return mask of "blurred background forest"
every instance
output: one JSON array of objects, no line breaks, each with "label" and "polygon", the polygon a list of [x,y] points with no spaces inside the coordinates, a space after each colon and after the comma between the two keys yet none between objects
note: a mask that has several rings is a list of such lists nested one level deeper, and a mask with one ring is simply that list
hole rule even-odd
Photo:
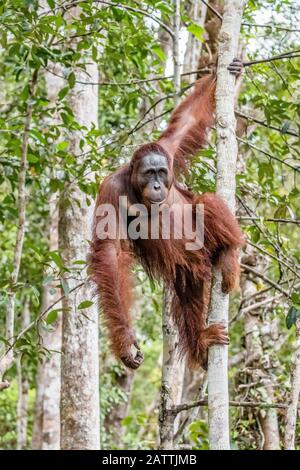
[{"label": "blurred background forest", "polygon": [[[94,447],[101,429],[101,449],[157,449],[161,389],[161,372],[164,367],[162,323],[162,286],[149,281],[141,269],[137,269],[136,305],[134,315],[139,341],[145,355],[145,362],[136,373],[124,369],[109,352],[104,325],[100,324],[100,347],[98,355],[97,302],[89,285],[85,285],[90,215],[99,184],[103,177],[129,159],[137,145],[153,140],[165,126],[174,105],[173,54],[172,34],[175,3],[171,0],[58,2],[54,0],[5,0],[0,2],[0,231],[0,389],[0,449],[49,449],[68,448],[70,435],[77,435],[72,422],[81,423],[81,432],[92,440],[82,448]],[[231,296],[229,366],[231,441],[233,449],[272,449],[300,447],[300,421],[294,426],[300,386],[299,155],[299,135],[300,15],[298,2],[287,0],[249,1],[245,6],[240,37],[245,65],[236,105],[237,135],[239,146],[237,173],[237,215],[248,241],[241,258],[242,270],[240,291]],[[181,97],[216,56],[222,1],[182,0],[180,14],[179,54],[181,66]],[[182,404],[202,400],[202,404],[177,414],[174,426],[174,445],[188,449],[208,449],[206,374],[201,370],[190,370],[182,364],[174,378]],[[212,129],[209,146],[197,155],[185,183],[196,192],[215,191],[215,137]],[[100,369],[100,411],[98,389],[98,360]],[[60,420],[63,434],[60,445]]]}]

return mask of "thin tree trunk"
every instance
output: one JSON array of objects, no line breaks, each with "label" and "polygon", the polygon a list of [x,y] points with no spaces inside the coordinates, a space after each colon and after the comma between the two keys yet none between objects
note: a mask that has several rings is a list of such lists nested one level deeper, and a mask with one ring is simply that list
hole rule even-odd
[{"label": "thin tree trunk", "polygon": [[[33,108],[33,100],[35,95],[37,84],[38,71],[34,70],[29,86],[29,95],[27,101],[26,115],[22,140],[20,167],[18,185],[18,223],[16,241],[14,253],[13,270],[10,279],[10,283],[11,287],[8,291],[6,318],[6,337],[7,341],[12,341],[14,334],[15,310],[15,298],[16,292],[15,285],[18,280],[25,233],[26,213],[26,204],[27,200],[26,189],[27,158],[29,135],[32,118]],[[8,368],[12,365],[14,358],[13,348],[10,348],[6,353],[5,349],[1,351],[0,364],[0,391],[8,387],[9,383],[3,377]]]},{"label": "thin tree trunk", "polygon": [[[267,368],[264,367],[263,362],[268,364],[270,360],[268,356],[268,352],[264,349],[261,334],[261,327],[260,310],[258,307],[256,310],[245,314],[246,362],[245,374],[249,376],[249,382],[258,381],[259,387],[259,393],[263,395],[263,401],[271,404],[275,402],[275,396],[272,378]],[[278,416],[275,408],[261,410],[257,410],[256,414],[260,424],[263,440],[261,447],[264,450],[276,450],[280,449],[280,442]],[[256,292],[256,285],[255,281],[249,279],[246,273],[242,276],[241,283],[242,298],[248,298]],[[263,259],[258,257],[254,254],[251,255],[252,250],[250,249],[246,257],[256,261],[256,269],[260,270],[265,270],[266,266]],[[268,345],[270,344],[271,338],[268,338]],[[261,259],[261,264],[258,260]]]},{"label": "thin tree trunk", "polygon": [[[58,312],[57,321],[52,325],[52,330],[50,333],[41,327],[39,332],[43,347],[52,352],[50,357],[44,359],[38,362],[36,382],[36,392],[35,413],[32,437],[32,449],[37,450],[56,450],[60,448],[60,397],[61,353],[61,341],[62,315]],[[65,84],[64,80],[49,71],[45,71],[44,74],[47,96],[51,110],[51,125],[60,123],[60,119],[56,110],[57,106],[57,100],[59,91]],[[50,196],[49,203],[49,251],[58,251],[58,227],[59,213],[58,208],[59,194],[55,193]],[[61,290],[56,287],[57,281],[44,286],[42,306],[42,311],[44,311],[52,305],[61,295]],[[61,67],[54,64],[49,64],[48,68],[60,75]],[[61,308],[61,303],[55,305],[56,310]],[[47,276],[53,273],[51,268],[46,273]],[[43,2],[45,9],[47,6],[46,2]],[[54,288],[55,293],[51,294]]]},{"label": "thin tree trunk", "polygon": [[[235,134],[236,123],[234,114],[235,92],[235,79],[226,68],[237,54],[240,28],[245,0],[225,0],[223,20],[219,38],[216,99],[217,160],[217,178],[216,191],[227,203],[234,214],[235,208],[235,177],[237,153],[237,144]],[[209,441],[211,450],[224,450],[230,448],[229,424],[228,365],[228,346],[215,345],[210,348],[208,363],[208,390],[209,412]],[[215,270],[212,285],[212,292],[209,316],[209,324],[222,323],[228,327],[228,316],[229,296],[222,293],[221,286],[222,279],[220,271]]]},{"label": "thin tree trunk", "polygon": [[[262,409],[260,412],[260,419],[263,435],[264,433],[264,443],[263,450],[280,450],[280,440],[279,429],[278,416],[276,408],[271,408],[266,410],[262,416]],[[263,378],[262,381],[268,397],[268,402],[272,403],[276,402],[275,401],[274,387],[271,378],[267,376],[268,377]]]},{"label": "thin tree trunk", "polygon": [[[38,363],[36,386],[36,393],[35,416],[32,439],[32,449],[37,450],[56,450],[60,448],[60,402],[61,346],[62,315],[59,312],[56,322],[52,324],[52,331],[50,332],[40,329],[40,335],[43,347],[52,352],[51,356]],[[49,214],[50,223],[49,230],[49,251],[56,251],[58,248],[58,196],[52,195],[49,202],[50,209]],[[60,289],[51,284],[44,286],[42,307],[42,311],[46,310],[50,305],[60,297],[61,293]],[[55,294],[51,296],[51,290],[55,287]],[[55,308],[58,309],[62,306],[58,303]]]},{"label": "thin tree trunk", "polygon": [[127,416],[129,404],[130,395],[134,376],[134,371],[124,368],[115,379],[114,383],[122,392],[122,396],[126,395],[126,397],[121,403],[114,406],[114,407],[105,418],[104,426],[106,431],[110,436],[110,438],[115,448],[119,449],[122,448],[125,429],[122,423],[123,419]]},{"label": "thin tree trunk", "polygon": [[[172,407],[181,401],[184,376],[185,361],[179,359],[178,348],[178,332],[171,315],[171,305],[172,293],[169,289],[165,288],[164,292],[163,307],[163,359],[162,374],[161,397],[159,423],[160,449],[171,450],[174,448],[174,436],[179,424],[179,417],[170,412]],[[173,59],[174,71],[174,102],[177,106],[180,96],[180,68],[179,45],[180,19],[180,0],[174,0],[175,13],[174,18]]]},{"label": "thin tree trunk", "polygon": [[[181,399],[183,403],[202,399],[205,397],[207,385],[207,374],[201,369],[192,370],[186,367],[184,372],[183,391]],[[197,70],[199,61],[203,47],[203,43],[191,33],[189,33],[183,61],[183,71],[186,72],[193,70]],[[187,437],[190,423],[199,419],[199,414],[203,412],[203,408],[199,407],[200,408],[195,407],[195,408],[184,413],[177,414],[176,421],[178,423],[177,430],[175,426],[175,443],[182,442],[187,443]],[[207,11],[207,5],[196,0],[190,0],[189,5],[188,16],[194,23],[203,28],[205,23]],[[192,84],[195,80],[195,76],[191,75],[185,78]]]},{"label": "thin tree trunk", "polygon": [[[202,42],[193,34],[189,32],[188,38],[184,60],[183,69],[183,73],[192,71],[197,70],[200,56],[201,56],[202,46]],[[189,8],[188,15],[190,19],[200,27],[204,28],[205,19],[208,6],[198,0],[190,0],[189,4]],[[191,75],[185,78],[192,84],[195,80],[195,75]]]},{"label": "thin tree trunk", "polygon": [[[96,304],[89,308],[77,309],[81,302],[92,300],[92,287],[86,282],[81,288],[71,293],[63,299],[62,355],[61,396],[61,449],[100,449],[99,397],[99,358],[98,335],[98,314]],[[87,206],[86,195],[80,189],[76,183],[72,183],[60,198],[59,245],[64,265],[71,270],[63,276],[65,284],[71,289],[78,284],[78,278],[86,277],[86,271],[79,273],[74,272],[74,261],[86,259],[88,248],[88,241],[91,237],[92,208]],[[85,81],[86,75],[79,68],[75,73],[76,83],[69,95],[69,105],[73,112],[76,120],[80,125],[85,126],[89,129],[93,124],[97,127],[98,115],[98,86],[84,86],[77,81]],[[70,136],[70,144],[69,151],[77,156],[79,166],[83,161],[83,151],[80,147],[81,132],[73,132]],[[91,82],[98,82],[97,64],[93,63],[91,57],[86,57],[86,70]],[[80,8],[76,7],[69,13],[74,17],[80,17]]]},{"label": "thin tree trunk", "polygon": [[[22,368],[21,358],[20,355],[17,358],[17,374],[18,392],[17,415],[17,449],[20,450],[26,449],[27,445],[27,432],[28,410],[28,399],[29,385],[28,380],[26,374]],[[25,328],[30,322],[30,313],[29,308],[28,299],[26,299],[24,305],[22,313],[22,328]]]},{"label": "thin tree trunk", "polygon": [[174,449],[175,420],[176,416],[170,411],[174,406],[180,402],[182,394],[182,390],[184,375],[184,362],[179,360],[178,351],[178,332],[171,317],[171,292],[165,288],[164,295],[163,328],[163,361],[162,374],[161,397],[160,412],[159,419],[160,449],[166,450],[170,450]]},{"label": "thin tree trunk", "polygon": [[175,9],[174,18],[174,27],[173,50],[173,55],[174,77],[174,95],[175,93],[174,102],[175,106],[178,105],[180,98],[180,91],[181,83],[180,68],[181,64],[180,63],[179,47],[180,33],[180,12],[181,0],[173,0],[174,5]]},{"label": "thin tree trunk", "polygon": [[296,432],[297,416],[299,412],[297,409],[299,400],[300,390],[300,319],[298,319],[296,323],[296,347],[295,354],[294,367],[291,378],[291,399],[286,415],[285,431],[284,446],[285,450],[295,450],[295,442]]}]

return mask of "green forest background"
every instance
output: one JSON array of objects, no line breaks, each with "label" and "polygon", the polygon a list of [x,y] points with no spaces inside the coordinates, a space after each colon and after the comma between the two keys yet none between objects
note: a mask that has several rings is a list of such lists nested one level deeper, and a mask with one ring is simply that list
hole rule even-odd
[{"label": "green forest background", "polygon": [[[101,9],[91,0],[80,2],[81,15],[67,22],[62,8],[53,0],[46,0],[43,10],[36,0],[9,0],[0,2],[0,268],[0,344],[3,352],[11,343],[5,335],[5,317],[11,291],[15,298],[15,335],[33,320],[34,325],[14,343],[14,362],[4,376],[11,386],[0,392],[0,445],[1,449],[31,448],[34,427],[39,363],[44,364],[55,352],[48,350],[40,339],[44,333],[54,330],[62,311],[53,307],[41,321],[35,322],[43,309],[44,286],[68,296],[68,285],[59,279],[67,269],[59,249],[49,247],[51,197],[60,199],[69,186],[75,184],[83,194],[88,206],[92,206],[100,182],[104,176],[129,160],[137,145],[154,140],[163,128],[174,106],[171,49],[168,33],[153,17],[159,18],[168,27],[172,24],[173,4],[170,0],[149,1],[104,2]],[[264,449],[268,435],[267,426],[271,426],[282,447],[284,439],[285,406],[288,402],[296,341],[296,320],[300,318],[299,273],[299,128],[300,20],[297,2],[286,0],[248,1],[244,12],[241,34],[245,66],[236,107],[239,152],[237,172],[237,215],[249,243],[242,253],[242,288],[230,298],[230,397],[234,402],[277,403],[284,407],[231,406],[232,449]],[[100,372],[101,434],[102,448],[149,449],[156,448],[162,361],[162,286],[148,281],[142,269],[137,268],[137,305],[134,313],[139,342],[145,355],[144,365],[134,374],[124,369],[109,353],[104,324],[100,336]],[[215,54],[218,19],[210,9],[202,27],[194,16],[191,1],[183,1],[181,5],[182,59],[185,63],[181,80],[182,97],[198,77],[189,66],[185,44],[193,39],[198,50],[200,68]],[[76,84],[78,68],[85,69],[84,57],[98,64],[98,127],[89,129],[76,121],[69,98]],[[17,283],[12,283],[12,276],[19,214],[18,185],[28,106],[32,108],[27,154],[26,185],[26,229]],[[178,444],[181,448],[208,449],[207,407],[203,406],[180,414],[178,426]],[[215,191],[215,137],[212,129],[209,146],[196,156],[185,183],[196,192]],[[197,399],[204,380],[204,372],[186,370],[182,403]],[[46,72],[63,76],[55,107],[47,95],[45,76]],[[21,392],[28,396],[25,437],[20,437],[18,404]],[[70,149],[69,136],[75,132],[80,134],[79,147],[85,157],[78,159]],[[300,448],[300,426],[298,421],[295,447]],[[89,298],[81,308],[86,311],[96,299]],[[210,2],[217,11],[222,11],[221,1]],[[75,260],[78,269],[84,267],[84,260]],[[86,73],[85,87],[92,86]]]}]

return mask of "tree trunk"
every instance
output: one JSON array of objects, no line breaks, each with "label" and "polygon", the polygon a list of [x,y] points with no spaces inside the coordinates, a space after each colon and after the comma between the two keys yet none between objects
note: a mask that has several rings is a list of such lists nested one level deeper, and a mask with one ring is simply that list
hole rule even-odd
[{"label": "tree trunk", "polygon": [[[217,160],[217,176],[216,193],[226,201],[233,213],[235,209],[235,177],[237,153],[237,144],[235,134],[235,127],[236,123],[234,114],[235,92],[235,79],[226,68],[237,54],[240,28],[244,4],[244,0],[225,0],[223,20],[219,38],[216,98]],[[229,425],[228,367],[227,346],[214,345],[210,348],[208,363],[208,390],[209,412],[209,441],[211,450],[224,450],[230,448]],[[215,269],[212,285],[212,292],[209,316],[209,324],[222,323],[228,327],[228,314],[229,296],[222,293],[221,288],[221,273]]]},{"label": "tree trunk", "polygon": [[[183,391],[181,399],[183,403],[199,400],[205,397],[207,385],[207,374],[201,369],[196,369],[192,370],[186,367],[184,372],[183,387]],[[183,71],[188,72],[197,70],[203,47],[203,43],[191,33],[189,33],[183,63]],[[182,441],[187,442],[187,436],[190,423],[199,419],[199,414],[204,410],[200,407],[189,410],[178,414],[175,421],[179,423],[175,428],[175,438],[174,442],[177,443]],[[189,1],[188,15],[191,20],[199,26],[204,28],[207,12],[207,5],[196,0]],[[183,78],[192,84],[195,80],[196,75],[190,75]]]},{"label": "tree trunk", "polygon": [[[179,422],[179,415],[178,417],[170,412],[171,408],[181,401],[184,376],[185,360],[179,360],[178,349],[178,332],[171,315],[171,300],[172,292],[166,288],[164,290],[162,327],[163,333],[163,359],[162,374],[161,397],[159,423],[160,449],[166,450],[170,450],[174,449],[174,435],[178,428]],[[174,0],[174,27],[173,50],[174,82],[174,104],[177,105],[180,98],[180,68],[179,45],[180,19],[180,0]]]},{"label": "tree trunk", "polygon": [[[272,377],[268,369],[264,364],[268,365],[270,359],[268,351],[264,349],[261,334],[261,317],[259,309],[255,309],[257,310],[245,313],[245,327],[246,349],[245,375],[249,377],[249,385],[254,390],[253,382],[259,385],[258,392],[262,397],[262,401],[273,404],[275,395]],[[256,410],[256,416],[260,423],[263,440],[261,447],[264,450],[276,450],[280,449],[280,442],[279,427],[277,411],[274,407],[268,409]],[[241,283],[242,298],[246,299],[257,292],[255,281],[249,279],[247,273],[242,276]],[[266,265],[263,259],[253,253],[250,249],[244,259],[251,260],[251,266],[255,261],[255,268],[260,272],[266,269]],[[268,337],[268,347],[272,339]]]},{"label": "tree trunk", "polygon": [[295,450],[295,442],[296,432],[297,416],[299,412],[297,408],[298,406],[300,391],[300,319],[298,319],[296,323],[296,345],[294,365],[294,369],[292,373],[291,380],[291,398],[289,406],[287,410],[286,416],[285,433],[284,446],[285,450]]},{"label": "tree trunk", "polygon": [[[181,401],[184,375],[184,362],[179,360],[178,351],[178,331],[172,320],[170,308],[171,298],[171,292],[165,288],[164,295],[163,328],[163,362],[162,373],[161,400],[159,422],[160,427],[159,431],[160,437],[160,449],[166,450],[170,450],[174,449],[174,435],[176,431],[175,424],[176,415],[170,412],[171,408]],[[177,418],[177,426],[179,422]]]},{"label": "tree trunk", "polygon": [[115,405],[114,407],[105,418],[104,428],[109,435],[114,447],[118,449],[122,448],[125,428],[122,424],[123,419],[127,416],[130,396],[134,376],[134,372],[131,370],[123,368],[120,372],[113,383],[122,391],[122,396],[126,395],[126,399],[122,400],[120,404]]},{"label": "tree trunk", "polygon": [[[22,367],[21,358],[20,355],[17,359],[17,370],[18,392],[17,415],[17,449],[22,450],[26,449],[27,445],[27,432],[28,410],[28,399],[29,385],[26,373],[23,372]],[[30,322],[30,314],[28,301],[26,298],[24,305],[22,313],[22,328],[25,328]]]},{"label": "tree trunk", "polygon": [[[201,56],[202,46],[202,42],[191,33],[189,33],[188,38],[184,60],[183,67],[183,71],[184,73],[197,70],[200,56]],[[190,0],[189,5],[188,15],[190,19],[200,27],[204,28],[204,24],[207,10],[207,5],[197,0]],[[188,82],[192,84],[195,80],[195,75],[190,75],[186,77]]]},{"label": "tree trunk", "polygon": [[[56,450],[60,448],[60,390],[61,382],[60,378],[61,372],[61,342],[62,316],[59,312],[56,322],[52,325],[52,331],[48,332],[41,328],[39,332],[43,346],[48,350],[52,351],[51,356],[42,360],[38,364],[36,382],[36,392],[35,415],[32,438],[32,449],[37,450]],[[64,86],[64,80],[48,71],[44,73],[45,79],[47,96],[52,113],[51,118],[51,124],[58,124],[60,120],[56,112],[58,92]],[[59,196],[57,193],[50,196],[49,203],[49,251],[58,251],[58,225],[59,215],[58,206]],[[43,294],[42,311],[44,311],[52,305],[61,295],[61,290],[56,287],[57,281],[56,282],[45,285]],[[61,69],[50,63],[49,68],[59,74]],[[55,307],[57,309],[61,308],[61,303],[57,303]],[[52,274],[51,268],[46,274]],[[54,288],[55,293],[51,294]]]},{"label": "tree trunk", "polygon": [[[98,313],[95,305],[89,308],[78,308],[82,302],[92,300],[92,287],[86,282],[81,287],[65,297],[62,302],[63,310],[62,343],[61,405],[61,449],[100,449],[99,397],[99,364],[98,333]],[[91,239],[91,232],[92,212],[86,201],[86,195],[80,189],[76,183],[71,183],[60,198],[59,241],[59,245],[64,265],[71,270],[63,275],[63,279],[70,289],[76,287],[86,276],[86,271],[74,272],[74,261],[86,259],[88,248],[87,240]],[[76,120],[81,126],[86,126],[89,130],[93,124],[97,127],[98,103],[98,91],[97,86],[85,86],[77,81],[85,81],[87,73],[91,82],[98,82],[97,66],[90,57],[86,57],[86,74],[81,69],[75,70],[76,83],[69,95],[69,105],[73,112]],[[88,148],[80,149],[80,142],[82,135],[80,131],[74,131],[70,136],[70,153],[76,156],[79,166],[83,161],[83,153]],[[78,17],[80,13],[80,7],[71,9],[70,15]]]}]

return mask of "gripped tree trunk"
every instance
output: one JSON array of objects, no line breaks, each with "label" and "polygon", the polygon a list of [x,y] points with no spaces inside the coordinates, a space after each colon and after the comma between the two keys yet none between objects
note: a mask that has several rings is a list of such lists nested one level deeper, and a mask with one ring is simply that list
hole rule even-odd
[{"label": "gripped tree trunk", "polygon": [[[216,193],[225,200],[234,214],[235,208],[235,179],[237,152],[237,143],[235,135],[236,122],[234,113],[235,93],[235,77],[231,76],[227,68],[230,63],[237,54],[241,22],[245,1],[241,0],[225,0],[223,19],[219,39],[216,98],[217,161],[217,172]],[[208,392],[209,414],[209,441],[211,450],[223,450],[230,449],[229,420],[228,367],[228,346],[215,345],[210,348],[208,360]],[[214,270],[209,318],[208,324],[222,323],[228,327],[228,318],[229,296],[222,293],[221,288],[222,277],[221,272]]]}]

